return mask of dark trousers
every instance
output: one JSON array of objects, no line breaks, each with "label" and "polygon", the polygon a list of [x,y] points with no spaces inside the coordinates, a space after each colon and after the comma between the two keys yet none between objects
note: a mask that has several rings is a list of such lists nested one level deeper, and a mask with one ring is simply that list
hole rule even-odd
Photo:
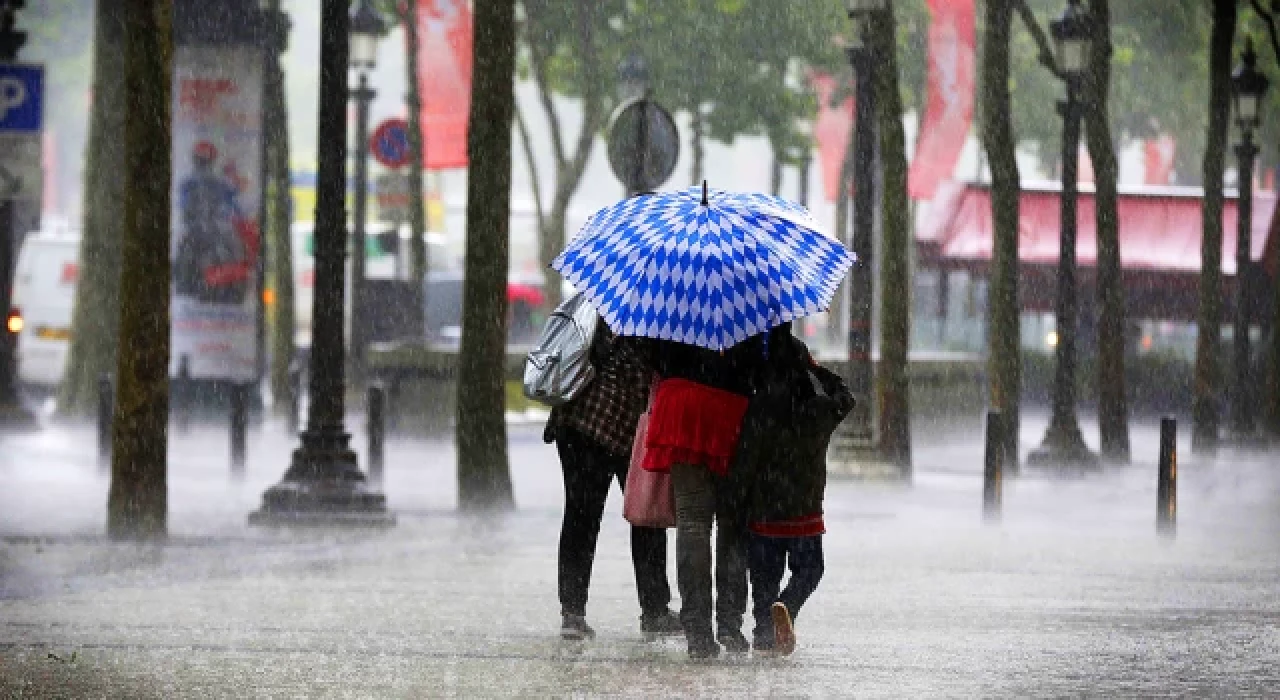
[{"label": "dark trousers", "polygon": [[[559,597],[563,612],[584,616],[597,541],[605,504],[612,481],[616,479],[621,489],[625,487],[630,458],[612,454],[596,441],[572,428],[560,427],[556,439],[564,479],[565,507],[559,543],[558,566]],[[640,606],[644,615],[665,614],[671,599],[666,569],[666,534],[664,529],[633,527],[631,531],[631,550]]]},{"label": "dark trousers", "polygon": [[[748,556],[756,634],[772,635],[771,605],[775,602],[783,602],[793,618],[797,616],[802,606],[818,586],[824,571],[824,560],[821,535],[798,537],[767,537],[752,533],[749,537]],[[787,567],[792,572],[786,588],[778,592]]]},{"label": "dark trousers", "polygon": [[714,580],[716,593],[714,604],[717,628],[740,630],[746,607],[747,584],[746,565],[746,524],[737,514],[732,500],[726,496],[724,482],[711,474],[705,466],[678,464],[672,466],[672,480],[677,520],[677,577],[682,606],[680,615],[687,637],[712,635],[712,560],[711,531],[714,520],[716,528]]}]

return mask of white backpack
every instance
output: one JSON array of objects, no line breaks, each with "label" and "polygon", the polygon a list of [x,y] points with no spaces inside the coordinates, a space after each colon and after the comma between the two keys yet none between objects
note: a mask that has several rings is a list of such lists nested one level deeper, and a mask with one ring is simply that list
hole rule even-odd
[{"label": "white backpack", "polygon": [[527,355],[523,377],[523,390],[526,397],[554,407],[564,404],[576,397],[594,378],[595,371],[590,362],[590,350],[599,320],[598,314],[582,292],[577,292],[559,305],[550,315],[539,339],[537,347]]}]

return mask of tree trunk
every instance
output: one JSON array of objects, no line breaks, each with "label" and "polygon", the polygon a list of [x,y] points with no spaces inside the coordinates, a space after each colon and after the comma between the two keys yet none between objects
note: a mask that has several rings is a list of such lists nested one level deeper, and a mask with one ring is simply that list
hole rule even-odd
[{"label": "tree trunk", "polygon": [[1020,316],[1018,281],[1020,181],[1011,113],[1010,74],[1010,44],[1013,15],[1013,0],[988,0],[985,4],[985,25],[981,71],[982,138],[992,179],[991,200],[994,234],[988,317],[990,351],[988,361],[989,401],[992,408],[1001,412],[1008,430],[1006,448],[1008,458],[1017,463],[1020,425],[1021,358],[1020,353]]},{"label": "tree trunk", "polygon": [[160,538],[166,534],[167,507],[166,480],[169,344],[171,131],[170,106],[172,63],[171,3],[167,0],[126,0],[120,9],[126,16],[125,60],[126,64],[124,142],[125,153],[124,230],[121,278],[120,333],[128,352],[120,353],[112,436],[112,473],[108,499],[108,535],[114,539]]},{"label": "tree trunk", "polygon": [[[419,44],[417,21],[418,0],[406,0],[404,22],[407,41],[407,94],[410,156],[409,175],[410,208],[409,213],[410,233],[410,264],[411,302],[415,305],[414,322],[411,329],[415,338],[425,333],[425,279],[429,269],[425,236],[427,226],[424,193],[425,146],[421,126],[421,99],[418,74]],[[423,332],[416,332],[420,326]]]},{"label": "tree trunk", "polygon": [[911,450],[908,371],[908,358],[910,298],[909,259],[911,240],[907,186],[907,164],[899,74],[896,53],[896,21],[891,2],[890,10],[880,14],[874,21],[872,38],[880,64],[875,73],[875,94],[880,141],[883,188],[882,195],[881,336],[877,386],[879,417],[879,445],[882,456],[909,475],[911,468]]},{"label": "tree trunk", "polygon": [[1230,99],[1231,54],[1237,19],[1236,0],[1215,0],[1210,44],[1208,126],[1203,164],[1204,197],[1202,211],[1202,263],[1194,383],[1192,443],[1193,451],[1211,451],[1216,449],[1219,433],[1219,404],[1221,369],[1219,361],[1222,309],[1223,172],[1225,161]]},{"label": "tree trunk", "polygon": [[72,323],[72,335],[66,371],[60,389],[58,409],[63,416],[88,417],[94,412],[99,376],[115,370],[118,331],[121,246],[124,217],[124,143],[120,136],[125,128],[124,44],[125,25],[124,10],[117,2],[98,0],[95,7],[94,75],[86,159],[80,267]]},{"label": "tree trunk", "polygon": [[463,510],[510,509],[514,504],[507,452],[504,381],[507,301],[506,290],[509,256],[508,239],[511,190],[512,124],[514,113],[515,26],[515,0],[490,0],[476,4],[473,85],[469,119],[467,229],[462,336],[459,358],[458,386],[457,426],[459,506]]},{"label": "tree trunk", "polygon": [[[839,175],[835,212],[835,237],[852,249],[852,238],[850,222],[850,203],[855,159],[853,129],[851,129]],[[840,285],[828,311],[827,337],[829,345],[838,346],[842,341],[841,335],[842,321],[848,316],[845,310],[848,305],[850,289],[849,275]],[[870,274],[870,269],[864,267],[866,261],[857,261],[850,274]]]},{"label": "tree trunk", "polygon": [[781,192],[782,178],[782,161],[781,156],[776,145],[772,145],[772,138],[771,141],[771,161],[770,184],[770,191],[773,196],[780,196]]},{"label": "tree trunk", "polygon": [[1083,85],[1087,144],[1095,174],[1097,250],[1097,296],[1100,308],[1097,330],[1098,358],[1098,404],[1101,456],[1109,462],[1127,464],[1130,459],[1130,448],[1125,370],[1125,308],[1122,282],[1117,210],[1117,188],[1118,166],[1109,123],[1109,94],[1112,52],[1109,0],[1091,0],[1090,11],[1097,30],[1092,43],[1091,70],[1085,73]]},{"label": "tree trunk", "polygon": [[[289,370],[296,353],[295,342],[295,299],[291,226],[291,206],[287,103],[284,91],[284,75],[278,54],[272,52],[268,57],[265,91],[265,136],[267,140],[268,196],[268,221],[271,282],[275,295],[271,310],[271,356],[270,383],[275,412],[282,416],[293,404],[293,387],[289,379]],[[273,0],[270,9],[273,13],[280,11],[280,0]]]}]

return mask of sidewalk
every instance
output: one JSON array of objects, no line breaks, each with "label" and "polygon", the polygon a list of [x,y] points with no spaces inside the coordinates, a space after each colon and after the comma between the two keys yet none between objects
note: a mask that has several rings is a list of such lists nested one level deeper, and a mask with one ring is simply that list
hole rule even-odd
[{"label": "sidewalk", "polygon": [[[268,430],[251,438],[249,471],[242,484],[229,481],[225,433],[213,429],[175,437],[170,481],[171,543],[161,548],[112,545],[101,540],[107,479],[97,474],[90,432],[61,429],[4,441],[0,470],[0,697],[465,697],[599,695],[642,697],[821,697],[1275,695],[1280,687],[1280,488],[1275,456],[1225,453],[1214,461],[1193,459],[1182,443],[1178,536],[1170,541],[1156,536],[1154,426],[1135,429],[1135,465],[1067,482],[1032,474],[1007,483],[1003,521],[984,526],[981,516],[981,446],[973,439],[918,447],[912,487],[833,481],[828,492],[827,578],[798,623],[800,650],[789,660],[726,659],[690,665],[679,643],[647,645],[640,640],[625,526],[615,490],[602,529],[588,614],[600,637],[584,645],[562,644],[556,636],[555,554],[562,495],[555,451],[541,443],[536,425],[510,429],[517,512],[483,520],[457,514],[452,446],[444,442],[391,442],[384,490],[400,524],[384,534],[282,533],[248,529],[244,517],[284,471],[294,440]],[[1024,450],[1039,441],[1045,423],[1030,416],[1024,426]]]}]

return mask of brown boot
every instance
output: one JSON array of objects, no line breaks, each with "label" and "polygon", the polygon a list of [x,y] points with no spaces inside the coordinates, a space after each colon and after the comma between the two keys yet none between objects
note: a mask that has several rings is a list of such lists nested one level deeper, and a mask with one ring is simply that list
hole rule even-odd
[{"label": "brown boot", "polygon": [[794,652],[796,641],[794,629],[790,613],[784,604],[780,602],[774,602],[771,607],[771,616],[774,628],[775,646],[776,652],[783,656],[787,656]]}]

